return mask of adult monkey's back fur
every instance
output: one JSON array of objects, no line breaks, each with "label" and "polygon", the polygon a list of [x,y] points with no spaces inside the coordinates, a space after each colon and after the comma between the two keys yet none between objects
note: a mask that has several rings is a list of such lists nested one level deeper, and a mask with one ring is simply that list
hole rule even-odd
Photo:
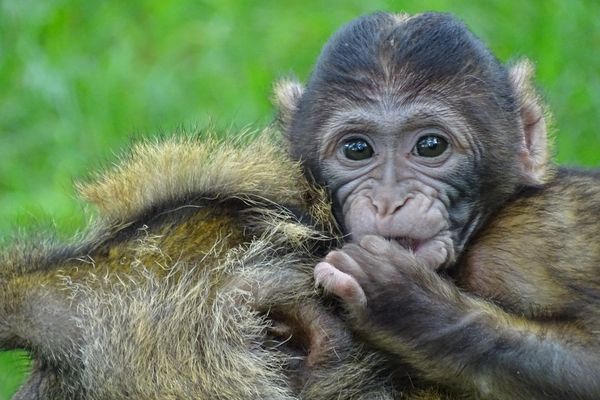
[{"label": "adult monkey's back fur", "polygon": [[[307,183],[298,167],[270,139],[226,141],[180,136],[160,141],[140,143],[114,169],[79,187],[81,195],[100,209],[99,219],[81,238],[68,245],[41,242],[16,246],[6,251],[0,265],[0,346],[5,349],[25,348],[33,357],[33,371],[15,399],[390,399],[408,395],[394,388],[379,356],[356,343],[333,311],[321,303],[312,285],[312,267],[334,241],[335,232],[326,197]],[[414,391],[410,398],[439,398],[435,391]]]}]

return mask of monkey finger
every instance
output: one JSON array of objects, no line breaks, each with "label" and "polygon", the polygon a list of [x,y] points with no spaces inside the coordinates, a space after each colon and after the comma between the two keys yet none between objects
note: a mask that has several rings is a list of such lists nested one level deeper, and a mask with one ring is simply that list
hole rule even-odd
[{"label": "monkey finger", "polygon": [[416,259],[417,259],[429,269],[433,271],[440,267],[448,258],[448,250],[446,246],[443,242],[437,240],[433,240],[426,243],[419,248],[415,254]]},{"label": "monkey finger", "polygon": [[314,272],[315,285],[323,287],[325,291],[333,294],[340,298],[352,308],[356,310],[365,308],[366,302],[366,295],[361,287],[354,277],[339,270],[332,265],[326,262],[321,262],[316,265]]},{"label": "monkey finger", "polygon": [[412,260],[413,258],[412,252],[394,240],[390,240],[380,236],[368,235],[363,238],[360,243],[363,249],[364,249],[375,256],[383,256],[389,261],[392,259],[397,260],[400,265],[404,264],[406,260]]},{"label": "monkey finger", "polygon": [[360,246],[365,250],[375,255],[382,255],[389,251],[391,245],[390,241],[386,239],[381,236],[371,235],[367,235],[362,238],[360,242]]},{"label": "monkey finger", "polygon": [[347,252],[351,252],[353,255],[357,255],[362,250],[357,246],[354,245],[344,246],[344,250],[331,251],[325,258],[325,262],[335,266],[338,270],[351,275],[360,281],[367,279],[367,276],[364,268]]}]

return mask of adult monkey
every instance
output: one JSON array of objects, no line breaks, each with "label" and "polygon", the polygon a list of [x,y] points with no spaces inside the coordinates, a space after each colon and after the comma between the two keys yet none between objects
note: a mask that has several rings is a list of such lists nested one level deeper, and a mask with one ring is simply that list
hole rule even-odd
[{"label": "adult monkey", "polygon": [[312,267],[336,241],[327,198],[307,182],[299,165],[289,159],[281,144],[268,139],[220,141],[177,135],[157,142],[140,142],[116,167],[79,188],[84,198],[99,208],[99,217],[83,234],[66,244],[49,241],[48,237],[0,252],[0,349],[26,348],[33,360],[32,373],[13,399],[18,400],[67,399],[74,400],[157,399],[300,400],[389,400],[398,399],[439,400],[444,398],[436,388],[417,389],[387,366],[383,357],[355,339],[332,308],[323,302],[313,286]]},{"label": "adult monkey", "polygon": [[336,214],[351,243],[329,254],[314,270],[316,284],[345,301],[354,325],[366,340],[410,363],[426,377],[486,397],[504,399],[594,399],[600,397],[600,251],[600,174],[553,167],[549,161],[544,112],[531,83],[532,67],[525,61],[506,69],[464,25],[449,15],[432,13],[410,16],[377,13],[350,22],[330,39],[320,56],[306,88],[293,81],[282,82],[276,91],[293,156],[303,160],[309,173],[331,190]]}]

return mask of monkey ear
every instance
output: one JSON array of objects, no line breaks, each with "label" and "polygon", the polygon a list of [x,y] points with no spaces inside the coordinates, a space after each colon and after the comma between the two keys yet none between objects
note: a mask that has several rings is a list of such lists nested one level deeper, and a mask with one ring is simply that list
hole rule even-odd
[{"label": "monkey ear", "polygon": [[274,86],[273,102],[278,112],[277,115],[277,119],[281,129],[286,133],[297,109],[298,103],[304,92],[304,88],[300,82],[294,78],[283,78],[276,82]]},{"label": "monkey ear", "polygon": [[539,185],[545,182],[549,166],[550,154],[545,111],[542,103],[533,83],[534,69],[533,64],[526,58],[515,63],[509,70],[510,79],[517,97],[523,133],[521,155],[524,181],[529,184]]}]

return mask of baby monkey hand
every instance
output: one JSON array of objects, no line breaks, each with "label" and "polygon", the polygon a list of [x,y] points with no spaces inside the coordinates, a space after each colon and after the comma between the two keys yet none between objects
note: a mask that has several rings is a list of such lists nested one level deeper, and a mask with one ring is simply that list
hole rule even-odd
[{"label": "baby monkey hand", "polygon": [[349,309],[354,317],[361,318],[368,314],[372,315],[380,302],[385,304],[387,296],[404,296],[422,283],[423,277],[432,275],[437,279],[437,274],[417,259],[413,252],[405,248],[395,241],[378,236],[369,235],[362,238],[358,244],[352,243],[345,245],[339,250],[332,251],[326,256],[324,261],[317,264],[314,271],[315,284],[322,287],[325,291],[339,297]]}]

